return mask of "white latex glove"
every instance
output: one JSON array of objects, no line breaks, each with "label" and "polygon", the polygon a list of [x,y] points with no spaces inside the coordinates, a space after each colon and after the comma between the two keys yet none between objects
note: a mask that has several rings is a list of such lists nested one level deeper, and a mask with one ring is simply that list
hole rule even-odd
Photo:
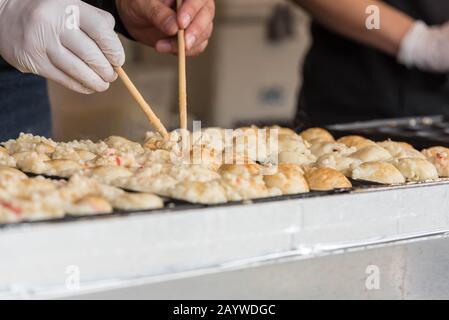
[{"label": "white latex glove", "polygon": [[10,64],[22,72],[36,74],[57,82],[75,91],[86,94],[105,91],[109,88],[109,84],[117,79],[113,66],[123,66],[125,59],[125,55],[123,47],[117,35],[114,31],[115,20],[110,14],[78,0],[0,0],[0,55]]},{"label": "white latex glove", "polygon": [[398,56],[398,61],[410,68],[415,67],[424,71],[437,72],[449,72],[449,23],[446,23],[440,26],[434,26],[430,27],[421,21],[417,21],[407,33],[401,42],[400,49]]}]

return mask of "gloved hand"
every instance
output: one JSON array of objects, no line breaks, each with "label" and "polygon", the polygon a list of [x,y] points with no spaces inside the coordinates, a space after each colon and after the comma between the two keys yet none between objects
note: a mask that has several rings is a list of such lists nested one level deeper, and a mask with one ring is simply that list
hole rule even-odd
[{"label": "gloved hand", "polygon": [[404,37],[401,43],[398,58],[399,62],[409,67],[416,67],[424,71],[446,73],[444,72],[449,72],[449,23],[446,23],[440,26],[434,26],[430,27],[421,21],[417,21]]},{"label": "gloved hand", "polygon": [[0,0],[0,55],[10,64],[22,72],[36,74],[57,82],[75,91],[86,94],[105,91],[109,88],[109,84],[117,79],[113,66],[123,66],[125,59],[125,55],[123,47],[117,35],[114,31],[115,20],[110,14],[78,0]]}]

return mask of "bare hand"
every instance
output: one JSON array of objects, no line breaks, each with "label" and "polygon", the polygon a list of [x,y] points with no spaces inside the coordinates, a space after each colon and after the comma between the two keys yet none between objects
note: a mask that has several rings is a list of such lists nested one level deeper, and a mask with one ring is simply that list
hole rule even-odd
[{"label": "bare hand", "polygon": [[138,41],[151,46],[161,53],[177,53],[177,41],[175,36],[180,28],[185,29],[186,44],[187,56],[195,56],[201,53],[207,48],[209,40],[213,31],[213,22],[215,15],[215,4],[214,0],[184,0],[182,5],[178,12],[175,12],[176,0],[116,0],[119,13],[122,20],[129,33]]}]

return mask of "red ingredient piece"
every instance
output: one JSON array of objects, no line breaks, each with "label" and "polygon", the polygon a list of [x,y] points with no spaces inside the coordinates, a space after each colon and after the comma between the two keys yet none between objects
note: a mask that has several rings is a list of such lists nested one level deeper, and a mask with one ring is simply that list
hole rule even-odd
[{"label": "red ingredient piece", "polygon": [[6,209],[13,212],[15,215],[20,216],[22,214],[22,210],[19,208],[12,205],[11,203],[3,201],[0,201],[0,205]]}]

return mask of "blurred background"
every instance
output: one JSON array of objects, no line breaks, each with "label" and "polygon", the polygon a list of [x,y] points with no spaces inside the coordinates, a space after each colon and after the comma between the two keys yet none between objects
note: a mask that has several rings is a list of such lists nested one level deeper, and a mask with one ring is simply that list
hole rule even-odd
[{"label": "blurred background", "polygon": [[[297,94],[301,84],[301,70],[304,57],[310,44],[309,27],[309,20],[306,14],[296,7],[281,0],[217,0],[217,16],[215,26],[215,32],[209,47],[203,55],[188,60],[188,85],[190,121],[201,120],[203,126],[219,126],[229,128],[251,124],[289,124],[296,111]],[[84,96],[69,91],[55,84],[50,84],[55,140],[67,140],[87,138],[92,139],[101,139],[111,135],[120,135],[136,140],[141,140],[145,132],[152,129],[145,117],[128,93],[120,81],[116,81],[106,93]],[[132,79],[166,126],[173,129],[178,127],[177,57],[156,54],[152,49],[124,39],[127,56],[126,70]]]}]

